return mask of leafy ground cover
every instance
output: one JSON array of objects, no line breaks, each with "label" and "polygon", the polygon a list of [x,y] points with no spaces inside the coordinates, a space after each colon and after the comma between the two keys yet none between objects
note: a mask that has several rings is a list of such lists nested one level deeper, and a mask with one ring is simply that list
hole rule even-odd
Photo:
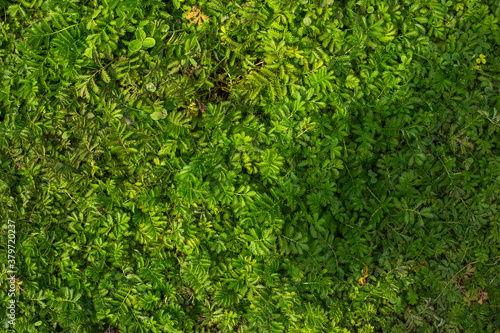
[{"label": "leafy ground cover", "polygon": [[[7,255],[7,219],[16,221],[18,280],[16,327],[10,327],[5,315],[2,328],[19,332],[167,332],[500,332],[500,217],[498,209],[500,190],[500,55],[499,2],[495,0],[406,0],[196,1],[118,0],[100,1],[18,0],[0,3],[0,171],[0,215],[2,219],[2,259]],[[8,267],[2,260],[1,304],[8,303]]]}]

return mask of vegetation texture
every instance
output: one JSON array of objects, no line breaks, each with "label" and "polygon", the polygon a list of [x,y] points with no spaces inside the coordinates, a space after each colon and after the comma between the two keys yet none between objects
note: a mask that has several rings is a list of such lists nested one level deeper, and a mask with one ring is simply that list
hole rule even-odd
[{"label": "vegetation texture", "polygon": [[500,132],[500,2],[496,0],[265,0],[172,0],[13,0],[0,3],[0,213],[2,221],[2,265],[0,297],[4,306],[8,300],[7,219],[16,221],[18,275],[17,324],[11,328],[3,314],[1,328],[18,332],[197,332],[500,332]]}]

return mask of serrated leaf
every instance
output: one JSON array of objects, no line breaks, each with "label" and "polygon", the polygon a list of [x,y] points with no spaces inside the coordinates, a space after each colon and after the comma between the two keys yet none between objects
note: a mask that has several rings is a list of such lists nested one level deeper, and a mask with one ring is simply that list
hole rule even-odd
[{"label": "serrated leaf", "polygon": [[90,81],[91,87],[93,91],[93,92],[97,94],[99,92],[99,88],[95,82],[94,79],[91,79]]},{"label": "serrated leaf", "polygon": [[345,85],[348,89],[352,89],[356,88],[359,84],[360,80],[355,76],[351,74],[349,74],[346,79],[345,84]]},{"label": "serrated leaf", "polygon": [[109,76],[105,70],[102,70],[101,72],[101,76],[103,80],[105,83],[109,83],[111,80]]}]

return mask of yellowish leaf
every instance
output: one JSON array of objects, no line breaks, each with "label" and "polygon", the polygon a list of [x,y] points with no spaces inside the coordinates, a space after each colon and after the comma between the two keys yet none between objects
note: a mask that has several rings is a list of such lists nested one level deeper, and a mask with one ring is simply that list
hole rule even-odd
[{"label": "yellowish leaf", "polygon": [[359,284],[363,286],[366,284],[366,279],[369,277],[368,268],[367,266],[366,268],[361,270],[361,272],[363,275],[358,281]]},{"label": "yellowish leaf", "polygon": [[197,6],[193,6],[193,11],[186,14],[186,19],[189,20],[191,25],[196,24],[200,25],[209,20],[208,16],[207,16],[202,13],[201,12],[199,7]]}]

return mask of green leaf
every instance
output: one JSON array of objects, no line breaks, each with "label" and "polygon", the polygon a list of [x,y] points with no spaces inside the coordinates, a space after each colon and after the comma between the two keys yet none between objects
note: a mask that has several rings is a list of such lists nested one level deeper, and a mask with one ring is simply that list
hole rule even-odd
[{"label": "green leaf", "polygon": [[141,49],[142,45],[142,41],[138,40],[133,40],[135,41],[131,41],[128,46],[130,52],[135,52]]},{"label": "green leaf", "polygon": [[155,44],[155,39],[150,37],[146,38],[145,38],[142,43],[142,46],[146,48],[150,48],[154,46]]},{"label": "green leaf", "polygon": [[304,25],[306,26],[310,26],[312,22],[310,18],[309,17],[305,17],[303,20]]},{"label": "green leaf", "polygon": [[164,109],[163,109],[160,111],[155,112],[150,115],[153,120],[159,120],[164,119],[167,115],[167,111]]},{"label": "green leaf", "polygon": [[353,89],[357,87],[358,87],[360,80],[355,76],[351,74],[350,73],[347,77],[345,82],[345,86],[349,89]]},{"label": "green leaf", "polygon": [[142,41],[146,38],[146,34],[143,29],[139,28],[140,29],[137,29],[135,33],[136,39]]},{"label": "green leaf", "polygon": [[101,72],[101,76],[103,80],[105,83],[109,83],[111,80],[109,76],[105,70],[102,70]]},{"label": "green leaf", "polygon": [[151,83],[147,83],[146,86],[146,90],[150,91],[148,92],[152,92],[156,91],[156,87],[153,83],[149,82]]}]

